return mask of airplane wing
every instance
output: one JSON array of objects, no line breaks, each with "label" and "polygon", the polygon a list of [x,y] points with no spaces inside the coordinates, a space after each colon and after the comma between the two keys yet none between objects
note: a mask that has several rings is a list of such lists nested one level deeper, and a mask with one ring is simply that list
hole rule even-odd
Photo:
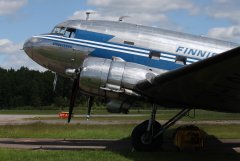
[{"label": "airplane wing", "polygon": [[233,112],[240,112],[240,47],[236,48],[215,56],[182,68],[159,75],[150,79],[142,81],[137,84],[135,88],[138,92],[152,101],[160,104],[166,107],[183,108],[198,108],[218,111]]}]

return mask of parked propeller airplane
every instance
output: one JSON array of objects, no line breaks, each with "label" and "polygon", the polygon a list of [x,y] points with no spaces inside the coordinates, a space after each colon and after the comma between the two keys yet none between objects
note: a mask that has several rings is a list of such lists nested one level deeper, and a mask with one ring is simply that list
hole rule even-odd
[{"label": "parked propeller airplane", "polygon": [[[32,37],[25,42],[23,49],[31,59],[48,69],[53,71],[60,75],[74,79],[70,104],[68,121],[70,122],[77,92],[79,91],[84,94],[89,96],[88,104],[89,114],[93,103],[94,96],[98,96],[106,98],[110,100],[107,104],[108,111],[113,112],[126,113],[134,102],[139,101],[144,101],[152,104],[152,110],[151,117],[147,120],[135,127],[132,133],[132,144],[135,149],[139,151],[149,151],[154,150],[160,147],[163,140],[162,136],[165,131],[177,121],[187,114],[190,110],[195,108],[209,110],[235,113],[240,112],[240,48],[238,44],[233,43],[200,36],[195,36],[188,34],[139,25],[120,22],[93,20],[68,20],[55,26],[51,33]],[[156,105],[160,105],[169,108],[178,108],[182,110],[179,113],[167,122],[161,126],[155,119],[156,112],[157,110]]]}]

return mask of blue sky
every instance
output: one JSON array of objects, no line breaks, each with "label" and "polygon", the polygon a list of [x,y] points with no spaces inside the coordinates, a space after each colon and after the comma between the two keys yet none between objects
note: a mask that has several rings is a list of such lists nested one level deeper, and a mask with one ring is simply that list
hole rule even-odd
[{"label": "blue sky", "polygon": [[127,15],[131,17],[125,21],[152,26],[156,26],[198,35],[203,35],[231,41],[240,42],[240,10],[239,12],[240,1],[234,0],[203,0],[199,1],[195,0],[139,0],[55,0],[0,0],[0,22],[1,26],[0,37],[0,67],[7,68],[13,68],[17,69],[22,66],[26,66],[32,69],[43,70],[40,66],[33,62],[20,50],[25,40],[31,36],[43,33],[50,32],[56,24],[67,19],[84,19],[86,10],[92,10],[97,12],[90,18],[95,19],[117,20],[119,16]]},{"label": "blue sky", "polygon": [[29,0],[26,5],[19,10],[13,14],[0,16],[0,21],[1,27],[4,32],[0,36],[4,38],[7,38],[14,41],[23,41],[27,38],[35,34],[44,33],[48,32],[52,29],[54,25],[69,18],[75,11],[82,9],[84,10],[88,8],[85,1],[77,0],[56,0],[58,1],[52,0]]}]

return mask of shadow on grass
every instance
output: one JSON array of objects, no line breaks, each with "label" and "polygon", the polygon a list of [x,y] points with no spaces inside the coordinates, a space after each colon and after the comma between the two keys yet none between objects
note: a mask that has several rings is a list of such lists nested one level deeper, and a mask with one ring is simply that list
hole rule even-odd
[{"label": "shadow on grass", "polygon": [[[160,150],[156,152],[152,152],[144,153],[136,152],[132,149],[131,144],[130,138],[127,138],[119,140],[70,140],[38,139],[6,139],[0,140],[0,146],[4,145],[8,147],[14,147],[27,149],[38,150],[99,150],[104,150],[112,152],[134,161],[153,161],[157,160],[170,161],[185,161],[189,160],[194,161],[240,161],[240,150],[238,154],[234,149],[235,148],[240,147],[240,140],[220,140],[213,136],[210,136],[206,134],[207,136],[205,142],[205,148],[200,151],[196,151],[192,149],[185,150],[179,152],[174,146],[171,138],[168,137]],[[173,129],[168,130],[166,135],[169,136],[173,133]]]},{"label": "shadow on grass", "polygon": [[[221,161],[240,161],[240,148],[237,152],[235,149],[240,147],[240,140],[220,140],[213,136],[208,135],[206,134],[205,144],[204,149],[196,151],[195,149],[187,149],[180,151],[178,151],[174,145],[173,140],[173,139],[168,138],[164,143],[162,147],[163,148],[156,152],[136,152],[131,149],[128,148],[116,150],[114,151],[112,147],[108,147],[110,148],[107,150],[113,151],[134,161],[160,161],[158,160],[167,161]],[[130,139],[128,138],[121,141],[128,141],[130,144]],[[168,133],[173,133],[172,129],[171,131],[168,131]]]}]

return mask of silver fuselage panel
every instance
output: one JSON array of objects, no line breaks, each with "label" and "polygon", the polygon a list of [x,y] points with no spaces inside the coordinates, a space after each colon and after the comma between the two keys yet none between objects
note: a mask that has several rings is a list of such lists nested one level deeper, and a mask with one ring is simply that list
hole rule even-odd
[{"label": "silver fuselage panel", "polygon": [[[204,37],[191,35],[157,28],[125,23],[120,22],[100,21],[69,20],[59,24],[56,26],[84,31],[83,35],[84,41],[81,36],[62,40],[64,36],[59,35],[55,38],[53,34],[48,34],[35,36],[25,43],[24,48],[28,55],[35,61],[46,68],[64,75],[65,70],[69,68],[76,68],[80,66],[85,58],[88,56],[104,57],[104,51],[106,47],[107,53],[112,51],[113,55],[109,54],[109,59],[110,56],[121,57],[127,61],[133,62],[148,66],[152,68],[166,71],[175,69],[177,67],[169,68],[161,68],[161,66],[151,65],[155,63],[151,59],[147,60],[151,51],[157,51],[162,54],[160,59],[167,61],[174,61],[178,55],[187,57],[186,65],[190,64],[215,55],[236,47],[239,45],[237,44]],[[136,61],[140,59],[144,58],[126,58],[126,55],[117,54],[118,50],[120,54],[125,52],[123,51],[129,51],[125,54],[136,54],[133,56],[144,56],[146,60]],[[131,45],[126,45],[126,42],[134,43]],[[100,36],[104,37],[101,40]],[[79,44],[78,39],[81,40]]]}]

